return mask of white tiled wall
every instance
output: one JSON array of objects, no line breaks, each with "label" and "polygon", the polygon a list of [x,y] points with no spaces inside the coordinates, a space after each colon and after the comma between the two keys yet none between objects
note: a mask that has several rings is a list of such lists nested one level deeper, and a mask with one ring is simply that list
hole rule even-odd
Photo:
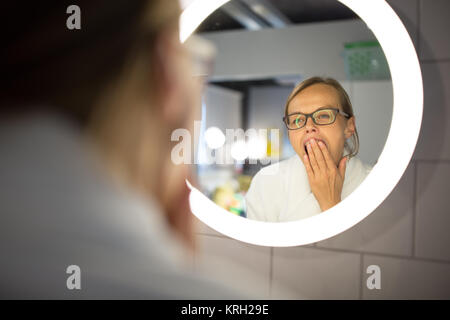
[{"label": "white tiled wall", "polygon": [[278,283],[272,286],[272,297],[277,298],[283,291],[285,287],[296,292],[298,299],[358,299],[360,294],[360,278],[356,275],[360,275],[361,261],[359,254],[346,252],[325,250],[301,247],[294,247],[290,248],[274,248],[272,269],[273,281]]},{"label": "white tiled wall", "polygon": [[[449,121],[450,117],[450,60],[446,61],[432,62],[422,62],[421,65],[423,79],[424,95],[424,112],[421,132],[414,156],[414,159],[421,160],[450,160],[450,125]],[[450,41],[446,39],[442,41]]]},{"label": "white tiled wall", "polygon": [[450,296],[450,264],[446,263],[431,262],[426,260],[414,259],[395,258],[384,256],[364,255],[363,260],[363,271],[366,272],[368,265],[378,265],[381,270],[381,290],[374,289],[369,290],[367,286],[363,284],[363,299],[448,299]]},{"label": "white tiled wall", "polygon": [[417,191],[415,241],[415,254],[417,257],[434,259],[439,260],[446,260],[450,262],[450,205],[449,189],[450,180],[450,162],[436,162],[419,162],[417,166]]},{"label": "white tiled wall", "polygon": [[258,294],[263,298],[268,298],[270,293],[270,281],[269,283],[271,268],[271,248],[251,245],[232,239],[210,235],[197,235],[197,244],[199,253],[194,264],[195,269],[201,268],[228,282],[235,282],[245,278],[245,283],[235,283],[236,286],[242,287],[250,286],[253,291],[257,287]]},{"label": "white tiled wall", "polygon": [[450,4],[448,0],[421,0],[419,3],[419,25],[420,29],[419,44],[420,47],[419,52],[421,60],[433,60],[448,59],[450,55],[450,43],[448,40],[448,31],[450,28],[449,11],[450,13]]},{"label": "white tiled wall", "polygon": [[[392,194],[366,219],[345,233],[313,245],[293,248],[264,248],[243,244],[223,236],[198,222],[198,238],[205,248],[203,258],[207,260],[212,253],[241,264],[263,279],[262,291],[269,291],[271,297],[276,298],[282,293],[281,286],[294,291],[294,298],[317,299],[450,299],[450,78],[450,41],[448,35],[450,28],[450,0],[388,0],[405,24],[419,52],[424,82],[424,117],[417,149],[407,170]],[[378,265],[381,270],[381,289],[367,289],[366,282],[369,276],[366,272],[368,265]]]},{"label": "white tiled wall", "polygon": [[373,166],[376,162],[382,151],[389,132],[392,118],[393,92],[391,80],[380,80],[378,81],[354,81],[350,82],[352,87],[351,99],[353,108],[355,113],[355,119],[359,137],[360,145],[358,156],[363,162]]}]

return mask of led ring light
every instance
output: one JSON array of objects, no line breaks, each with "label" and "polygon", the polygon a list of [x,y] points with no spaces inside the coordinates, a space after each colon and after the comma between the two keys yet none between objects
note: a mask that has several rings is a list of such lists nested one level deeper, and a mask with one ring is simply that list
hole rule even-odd
[{"label": "led ring light", "polygon": [[[298,246],[324,240],[347,230],[365,218],[381,204],[397,184],[407,167],[416,145],[421,125],[423,108],[423,92],[421,72],[417,55],[410,37],[404,26],[392,8],[383,0],[362,1],[358,0],[338,0],[362,18],[375,35],[383,49],[389,65],[393,86],[393,110],[392,123],[386,143],[377,163],[359,187],[337,205],[323,213],[297,221],[272,223],[250,220],[235,215],[218,206],[191,185],[190,203],[192,212],[202,221],[215,230],[230,237],[252,244],[267,246]],[[229,0],[196,0],[183,11],[180,20],[180,38],[183,42],[189,37],[205,18]]]}]

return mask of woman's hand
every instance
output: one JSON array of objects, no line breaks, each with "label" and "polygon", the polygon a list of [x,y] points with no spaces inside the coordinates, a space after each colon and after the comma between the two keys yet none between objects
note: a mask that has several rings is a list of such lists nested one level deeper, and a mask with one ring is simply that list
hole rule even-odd
[{"label": "woman's hand", "polygon": [[342,158],[339,164],[339,168],[335,165],[327,148],[323,142],[312,139],[310,143],[307,145],[308,151],[308,155],[304,154],[303,162],[306,168],[311,189],[320,206],[322,211],[324,211],[332,207],[341,201],[341,195],[345,174],[347,159],[347,157]]}]

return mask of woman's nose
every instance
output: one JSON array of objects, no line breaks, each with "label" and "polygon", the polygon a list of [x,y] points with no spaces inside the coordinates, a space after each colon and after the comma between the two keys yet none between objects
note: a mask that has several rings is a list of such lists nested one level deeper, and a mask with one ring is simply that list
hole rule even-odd
[{"label": "woman's nose", "polygon": [[307,121],[306,125],[305,126],[306,133],[312,132],[316,132],[317,130],[316,125],[315,127],[315,123],[314,123],[312,118],[308,118]]}]

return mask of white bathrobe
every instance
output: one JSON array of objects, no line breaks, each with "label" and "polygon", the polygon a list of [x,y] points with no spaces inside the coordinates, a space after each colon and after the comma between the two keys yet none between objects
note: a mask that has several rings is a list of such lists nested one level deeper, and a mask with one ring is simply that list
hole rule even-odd
[{"label": "white bathrobe", "polygon": [[[246,201],[247,217],[250,219],[268,222],[281,222],[294,221],[312,216],[321,212],[319,204],[311,190],[308,179],[307,173],[304,165],[298,155],[295,155],[290,158],[263,168],[256,174],[252,180],[251,185],[246,195]],[[344,183],[341,198],[344,199],[359,186],[371,170],[371,167],[365,164],[357,157],[353,157],[348,161],[346,169]]]}]

